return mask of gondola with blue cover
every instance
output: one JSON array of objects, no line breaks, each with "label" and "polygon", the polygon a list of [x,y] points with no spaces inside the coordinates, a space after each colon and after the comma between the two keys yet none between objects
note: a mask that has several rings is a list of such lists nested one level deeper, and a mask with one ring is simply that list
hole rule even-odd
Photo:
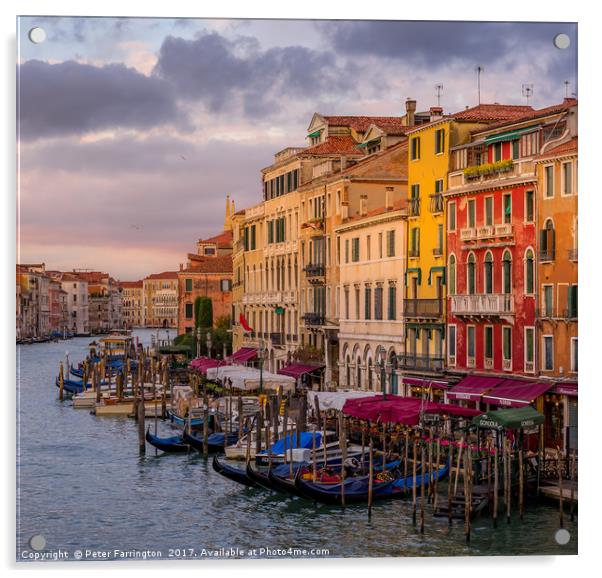
[{"label": "gondola with blue cover", "polygon": [[[208,449],[209,453],[216,453],[224,450],[225,445],[233,445],[238,439],[238,432],[225,433],[221,432],[216,432],[208,435]],[[203,443],[203,433],[198,431],[189,432],[184,430],[182,437],[185,442],[195,449],[200,452],[204,452]]]},{"label": "gondola with blue cover", "polygon": [[184,442],[182,435],[179,435],[167,437],[162,437],[156,436],[150,433],[150,428],[148,428],[146,434],[146,441],[154,447],[166,453],[186,453],[190,451],[190,446]]}]

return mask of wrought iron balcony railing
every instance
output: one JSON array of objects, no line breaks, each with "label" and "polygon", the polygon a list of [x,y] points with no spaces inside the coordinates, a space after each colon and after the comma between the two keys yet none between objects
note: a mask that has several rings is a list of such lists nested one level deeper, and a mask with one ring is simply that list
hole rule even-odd
[{"label": "wrought iron balcony railing", "polygon": [[404,305],[403,316],[411,318],[437,318],[442,316],[443,312],[443,301],[440,299],[404,299]]},{"label": "wrought iron balcony railing", "polygon": [[438,372],[443,370],[444,366],[444,358],[437,356],[431,356],[408,353],[398,355],[398,364],[401,369],[410,369],[421,370],[436,371]]},{"label": "wrought iron balcony railing", "polygon": [[552,248],[547,250],[540,250],[539,253],[539,258],[540,262],[551,262],[555,260],[555,252]]},{"label": "wrought iron balcony railing", "polygon": [[409,199],[408,210],[408,214],[410,217],[419,216],[420,214],[420,198],[411,198]]},{"label": "wrought iron balcony railing", "polygon": [[308,278],[313,277],[323,277],[325,274],[325,269],[324,265],[318,264],[308,264],[304,269],[305,274]]},{"label": "wrought iron balcony railing", "polygon": [[324,324],[324,315],[320,313],[307,313],[302,317],[306,325],[311,326],[319,326]]},{"label": "wrought iron balcony railing", "polygon": [[443,201],[443,197],[441,193],[437,193],[430,195],[430,207],[431,213],[438,213],[443,212],[444,203]]}]

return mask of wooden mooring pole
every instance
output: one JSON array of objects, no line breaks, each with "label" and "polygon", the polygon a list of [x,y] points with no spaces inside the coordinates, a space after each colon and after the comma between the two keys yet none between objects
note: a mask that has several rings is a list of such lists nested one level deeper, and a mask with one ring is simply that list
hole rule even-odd
[{"label": "wooden mooring pole", "polygon": [[371,520],[372,511],[373,495],[373,479],[374,473],[373,450],[373,441],[370,436],[369,445],[369,471],[368,494],[368,519]]},{"label": "wooden mooring pole", "polygon": [[563,499],[563,487],[562,464],[562,454],[560,449],[557,445],[557,455],[558,477],[559,503],[559,527],[564,529],[564,522]]},{"label": "wooden mooring pole", "polygon": [[412,521],[414,526],[416,526],[417,518],[416,489],[416,484],[417,480],[416,476],[417,464],[417,443],[415,435],[413,438],[413,453],[412,476]]}]

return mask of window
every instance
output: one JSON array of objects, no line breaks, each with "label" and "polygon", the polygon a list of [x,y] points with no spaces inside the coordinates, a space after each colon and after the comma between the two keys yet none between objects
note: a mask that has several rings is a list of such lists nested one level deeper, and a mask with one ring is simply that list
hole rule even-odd
[{"label": "window", "polygon": [[476,290],[475,267],[476,261],[475,256],[472,252],[468,257],[467,266],[467,290],[468,294],[475,294]]},{"label": "window", "polygon": [[512,152],[512,159],[518,159],[520,155],[519,150],[519,139],[516,139],[511,142]]},{"label": "window", "polygon": [[252,225],[251,228],[250,248],[250,250],[255,250],[256,248],[256,225]]},{"label": "window", "polygon": [[540,231],[540,261],[553,261],[555,257],[555,235],[554,226],[552,220],[550,218],[545,222],[544,229]]},{"label": "window", "polygon": [[381,231],[378,236],[379,256],[380,259],[384,258],[383,257],[383,234]]},{"label": "window", "polygon": [[192,319],[193,317],[193,304],[191,303],[186,303],[185,306],[185,315],[186,319]]},{"label": "window", "polygon": [[548,165],[544,167],[544,198],[550,198],[554,196],[554,169],[553,165]]},{"label": "window", "polygon": [[571,340],[571,372],[578,372],[578,338],[574,336]]},{"label": "window", "polygon": [[444,152],[445,138],[445,129],[439,129],[435,131],[435,154],[441,154]]},{"label": "window", "polygon": [[365,319],[370,321],[371,317],[371,303],[372,299],[371,292],[371,287],[367,285],[365,287]]},{"label": "window", "polygon": [[355,286],[355,317],[358,321],[360,318],[360,290],[359,286]]},{"label": "window", "polygon": [[448,356],[455,358],[456,354],[456,325],[448,325]]},{"label": "window", "polygon": [[542,296],[543,302],[542,304],[543,314],[544,317],[553,317],[553,285],[543,285],[543,292]]},{"label": "window", "polygon": [[267,231],[268,237],[267,241],[269,245],[270,244],[273,243],[274,239],[274,222],[275,221],[271,220],[267,222]]},{"label": "window", "polygon": [[414,199],[418,199],[420,196],[420,185],[418,184],[415,184],[411,185],[411,198]]},{"label": "window", "polygon": [[388,314],[387,316],[388,320],[396,320],[396,286],[394,283],[390,283],[388,289]]},{"label": "window", "polygon": [[534,191],[530,190],[525,192],[525,222],[534,222]]},{"label": "window", "polygon": [[469,199],[467,207],[467,223],[469,228],[474,228],[476,225],[476,203],[475,199]]},{"label": "window", "polygon": [[344,301],[345,313],[345,319],[349,319],[350,318],[349,313],[349,287],[344,287],[344,295],[345,303]]},{"label": "window", "polygon": [[456,231],[456,203],[457,202],[453,201],[448,204],[448,231]]},{"label": "window", "polygon": [[512,328],[504,326],[502,327],[503,345],[503,360],[512,360]]},{"label": "window", "polygon": [[420,253],[420,230],[417,226],[411,229],[411,239],[410,256],[418,257]]},{"label": "window", "polygon": [[568,318],[578,318],[578,285],[570,285],[568,293]]},{"label": "window", "polygon": [[215,253],[215,248],[213,247],[204,247],[204,255],[214,255]]},{"label": "window", "polygon": [[503,143],[499,142],[493,145],[493,152],[494,162],[497,162],[502,160],[502,144]]},{"label": "window", "polygon": [[439,179],[435,181],[435,193],[442,193],[443,191],[443,185],[444,181],[443,179]]},{"label": "window", "polygon": [[359,241],[359,237],[357,237],[352,239],[352,261],[354,262],[359,262],[360,246]]},{"label": "window", "polygon": [[227,279],[224,279],[220,280],[220,288],[221,292],[227,292],[231,291],[232,285],[232,284],[231,280]]},{"label": "window", "polygon": [[485,226],[493,226],[493,197],[490,196],[485,198]]},{"label": "window", "polygon": [[416,160],[420,159],[420,137],[413,137],[411,140],[411,160]]},{"label": "window", "polygon": [[512,221],[512,199],[511,194],[503,194],[503,224],[510,224]]},{"label": "window", "polygon": [[191,278],[186,278],[185,281],[185,291],[188,292],[192,292],[193,288],[193,279]]},{"label": "window", "polygon": [[395,255],[395,230],[389,230],[391,231],[387,231],[387,257],[394,257]]},{"label": "window", "polygon": [[348,263],[349,263],[349,259],[350,255],[349,250],[349,239],[346,239],[345,242],[345,262]]},{"label": "window", "polygon": [[534,255],[532,249],[527,249],[525,257],[525,293],[531,295],[534,293]]},{"label": "window", "polygon": [[502,263],[503,267],[503,283],[502,292],[505,294],[510,294],[512,291],[512,266],[511,255],[509,251],[505,251],[503,255],[503,259]]},{"label": "window", "polygon": [[534,328],[528,326],[525,330],[525,371],[532,371],[534,359],[534,343],[535,337]]},{"label": "window", "polygon": [[378,285],[375,289],[374,302],[374,318],[377,320],[382,320],[383,316],[383,289],[382,285]]},{"label": "window", "polygon": [[371,235],[367,235],[366,238],[366,259],[369,261],[371,258]]},{"label": "window", "polygon": [[493,326],[485,326],[484,331],[484,346],[485,350],[484,354],[486,359],[491,360],[493,359]]},{"label": "window", "polygon": [[565,195],[572,195],[572,162],[563,162],[562,165],[562,193]]},{"label": "window", "polygon": [[443,226],[442,224],[438,224],[437,228],[438,236],[438,244],[435,250],[435,254],[438,255],[442,255],[443,253],[444,234],[443,230]]},{"label": "window", "polygon": [[456,294],[456,260],[455,255],[451,254],[449,259],[448,284],[448,289],[451,295]]},{"label": "window", "polygon": [[491,252],[487,252],[485,257],[484,268],[484,274],[485,294],[493,294],[493,257]]},{"label": "window", "polygon": [[554,368],[553,343],[553,336],[547,335],[543,337],[543,345],[542,364],[543,362],[542,370],[547,371],[552,371]]},{"label": "window", "polygon": [[470,359],[475,357],[475,326],[467,326],[467,355]]}]

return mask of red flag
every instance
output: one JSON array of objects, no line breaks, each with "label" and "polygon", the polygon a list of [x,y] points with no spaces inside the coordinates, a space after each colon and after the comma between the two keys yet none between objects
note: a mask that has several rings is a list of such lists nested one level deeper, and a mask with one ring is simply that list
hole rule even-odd
[{"label": "red flag", "polygon": [[240,324],[242,325],[243,329],[247,332],[252,332],[253,330],[248,323],[244,315],[241,313],[239,317]]}]

